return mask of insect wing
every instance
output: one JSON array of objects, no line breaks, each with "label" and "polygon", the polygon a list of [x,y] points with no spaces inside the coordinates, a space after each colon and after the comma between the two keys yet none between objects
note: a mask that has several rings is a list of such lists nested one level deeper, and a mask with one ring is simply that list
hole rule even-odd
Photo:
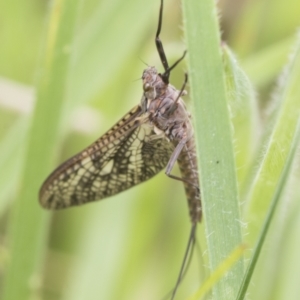
[{"label": "insect wing", "polygon": [[149,124],[136,125],[137,118],[143,114],[140,106],[136,106],[121,120],[99,139],[84,150],[68,160],[56,169],[45,181],[40,191],[40,202],[43,207],[51,209],[59,209],[83,204],[89,202],[102,199],[114,195],[140,183],[154,176],[166,166],[173,149],[173,145],[164,139],[149,139],[150,136],[155,134]]}]

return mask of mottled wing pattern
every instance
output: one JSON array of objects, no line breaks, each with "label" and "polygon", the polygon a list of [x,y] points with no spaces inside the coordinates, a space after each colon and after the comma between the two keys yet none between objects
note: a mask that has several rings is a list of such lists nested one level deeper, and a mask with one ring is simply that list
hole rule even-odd
[{"label": "mottled wing pattern", "polygon": [[53,172],[44,183],[40,191],[40,202],[43,207],[51,209],[59,209],[82,204],[111,196],[138,184],[150,178],[165,168],[174,148],[172,144],[165,139],[148,139],[154,133],[148,123],[136,127],[136,118],[142,115],[141,108],[138,106],[132,110],[120,121],[105,134],[90,146],[64,163]]}]

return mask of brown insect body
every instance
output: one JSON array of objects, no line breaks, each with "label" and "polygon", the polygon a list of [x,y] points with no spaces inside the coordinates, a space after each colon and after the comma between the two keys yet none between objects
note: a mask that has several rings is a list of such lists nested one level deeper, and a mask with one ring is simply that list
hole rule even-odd
[{"label": "brown insect body", "polygon": [[185,104],[181,98],[181,94],[186,94],[186,91],[178,91],[170,84],[165,84],[161,76],[154,67],[148,67],[143,73],[142,77],[143,81],[144,94],[142,98],[142,107],[148,116],[147,121],[153,125],[153,129],[157,136],[152,138],[164,138],[168,140],[173,144],[175,149],[179,143],[183,143],[184,145],[178,156],[177,160],[182,176],[188,200],[190,215],[192,223],[196,222],[201,220],[201,208],[199,186],[198,170],[193,128],[191,121],[191,115],[187,110]]}]

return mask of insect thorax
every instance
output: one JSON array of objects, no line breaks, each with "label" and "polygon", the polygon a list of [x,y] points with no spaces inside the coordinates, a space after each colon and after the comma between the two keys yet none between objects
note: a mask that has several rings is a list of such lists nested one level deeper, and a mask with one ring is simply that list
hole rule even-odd
[{"label": "insect thorax", "polygon": [[[180,92],[170,84],[164,83],[161,76],[157,71],[155,67],[149,67],[144,70],[142,77],[143,81],[143,88],[144,92],[141,103],[142,108],[146,115],[150,117],[147,118],[154,127],[156,134],[160,134],[164,132],[165,137],[176,142],[181,141],[184,137],[188,140],[192,137],[193,131],[189,113],[188,112],[183,101],[180,97]],[[181,94],[186,95],[185,91]]]}]

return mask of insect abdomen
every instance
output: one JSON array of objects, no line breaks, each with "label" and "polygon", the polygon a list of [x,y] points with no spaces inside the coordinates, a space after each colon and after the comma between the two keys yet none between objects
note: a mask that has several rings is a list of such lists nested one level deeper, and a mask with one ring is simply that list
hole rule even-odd
[{"label": "insect abdomen", "polygon": [[182,178],[185,180],[184,183],[185,190],[188,202],[190,217],[193,224],[197,222],[201,221],[202,213],[200,197],[199,181],[199,177],[197,165],[197,159],[195,143],[194,137],[191,137],[187,142],[185,146],[179,156],[177,161],[179,166]]}]

